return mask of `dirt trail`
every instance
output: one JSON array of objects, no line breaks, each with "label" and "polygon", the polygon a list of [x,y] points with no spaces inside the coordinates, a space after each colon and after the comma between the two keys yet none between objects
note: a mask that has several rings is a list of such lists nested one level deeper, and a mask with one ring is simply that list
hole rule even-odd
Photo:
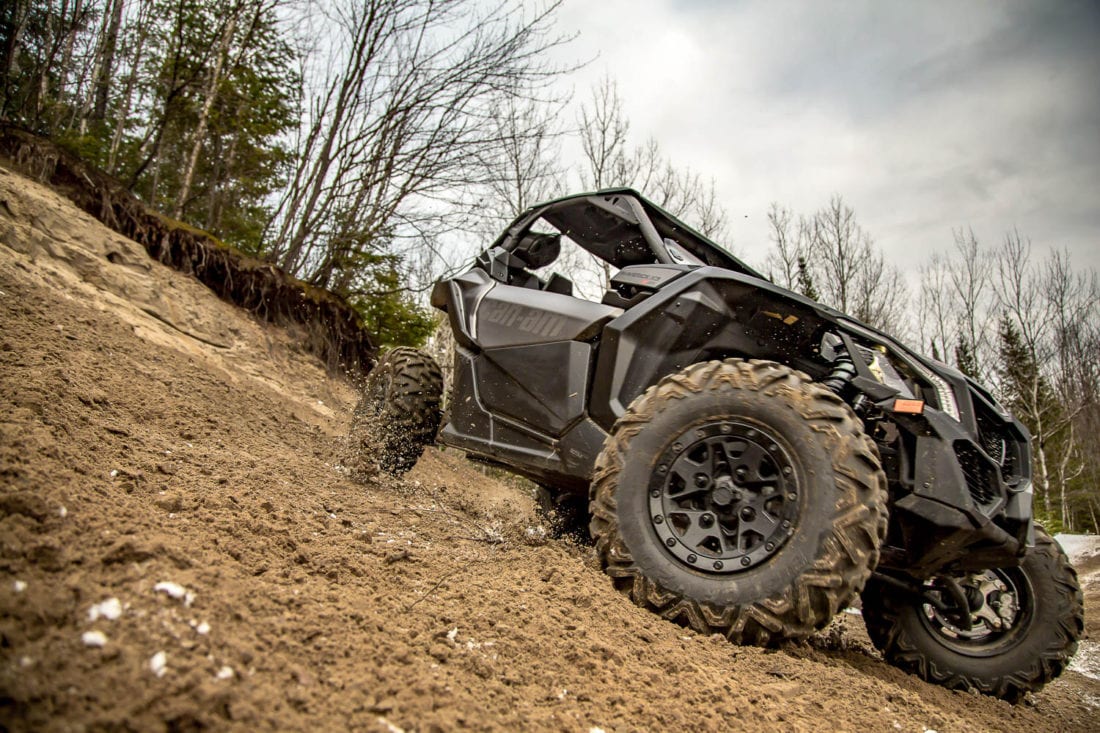
[{"label": "dirt trail", "polygon": [[[293,335],[253,321],[185,277],[150,261],[137,246],[99,226],[52,193],[0,168],[0,729],[16,730],[563,730],[666,730],[1085,731],[1100,728],[1100,683],[1073,671],[1020,707],[927,685],[882,663],[871,650],[858,616],[846,614],[815,642],[772,651],[738,647],[663,622],[614,592],[585,549],[561,541],[529,545],[524,531],[536,522],[529,496],[485,476],[454,453],[431,451],[405,480],[353,484],[341,463],[353,391],[295,348]],[[1097,600],[1095,583],[1089,595],[1090,629]]]}]

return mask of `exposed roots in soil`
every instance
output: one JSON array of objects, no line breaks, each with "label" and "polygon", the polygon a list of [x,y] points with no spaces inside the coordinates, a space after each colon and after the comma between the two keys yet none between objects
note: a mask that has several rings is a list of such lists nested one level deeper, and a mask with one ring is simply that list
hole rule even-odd
[{"label": "exposed roots in soil", "polygon": [[340,297],[297,280],[273,265],[247,256],[206,233],[151,210],[115,179],[85,163],[56,144],[6,123],[0,123],[0,156],[6,157],[17,169],[40,182],[50,184],[78,206],[110,228],[144,246],[152,258],[196,278],[223,299],[241,307],[260,318],[279,325],[291,325],[303,330],[306,349],[322,358],[330,370],[369,371],[376,349],[358,314]]}]

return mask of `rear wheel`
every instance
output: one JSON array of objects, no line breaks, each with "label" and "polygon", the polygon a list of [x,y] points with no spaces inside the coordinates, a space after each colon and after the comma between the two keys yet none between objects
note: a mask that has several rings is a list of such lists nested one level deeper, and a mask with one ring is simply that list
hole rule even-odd
[{"label": "rear wheel", "polygon": [[427,445],[433,442],[441,419],[442,374],[436,362],[428,355],[414,348],[400,347],[387,352],[367,376],[353,417],[351,439],[361,458],[373,461],[384,471],[392,475],[404,474],[413,467]]},{"label": "rear wheel", "polygon": [[587,527],[589,521],[588,502],[581,496],[555,490],[539,483],[536,487],[536,505],[539,515],[548,526],[550,537],[572,540],[579,544],[590,544],[590,538]]},{"label": "rear wheel", "polygon": [[961,576],[937,576],[925,582],[921,594],[906,594],[875,578],[868,584],[863,596],[863,613],[869,636],[888,662],[923,679],[955,689],[974,689],[1015,703],[1027,692],[1036,691],[1063,672],[1084,630],[1083,598],[1075,572],[1059,545],[1041,529],[1036,526],[1036,545],[1019,567],[997,568]]},{"label": "rear wheel", "polygon": [[886,483],[873,442],[863,433],[860,421],[834,393],[812,382],[807,375],[772,362],[728,360],[698,364],[665,378],[636,400],[616,425],[596,464],[591,529],[601,563],[617,588],[643,606],[704,633],[722,633],[735,642],[762,644],[806,636],[821,628],[861,590],[877,560],[886,525]]}]

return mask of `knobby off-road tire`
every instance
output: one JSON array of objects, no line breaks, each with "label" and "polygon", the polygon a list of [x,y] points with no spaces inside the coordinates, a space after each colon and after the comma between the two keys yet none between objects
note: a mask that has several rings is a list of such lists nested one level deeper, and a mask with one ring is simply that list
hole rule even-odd
[{"label": "knobby off-road tire", "polygon": [[942,620],[932,606],[919,597],[906,595],[873,578],[864,590],[862,612],[870,638],[888,662],[927,681],[960,690],[972,689],[1015,703],[1030,691],[1036,691],[1061,674],[1067,665],[1084,631],[1083,597],[1076,574],[1060,546],[1043,530],[1036,527],[1036,547],[1030,551],[1019,568],[992,570],[985,574],[989,588],[1007,587],[1016,591],[1015,617],[1007,630],[995,629],[982,620],[967,633]]},{"label": "knobby off-road tire", "polygon": [[442,374],[437,364],[430,356],[413,348],[399,347],[386,353],[368,375],[353,417],[351,436],[354,446],[366,458],[374,461],[384,472],[397,476],[410,470],[422,454],[425,447],[434,441],[441,419]]},{"label": "knobby off-road tire", "polygon": [[[597,462],[593,483],[591,531],[601,563],[616,587],[639,605],[703,633],[722,633],[734,642],[763,645],[806,636],[824,627],[863,587],[876,563],[886,528],[886,483],[876,448],[847,404],[804,374],[773,362],[730,360],[696,364],[667,377],[636,399],[616,424]],[[686,467],[708,465],[692,478],[677,478]],[[679,486],[692,480],[694,488]]]},{"label": "knobby off-road tire", "polygon": [[571,540],[578,544],[585,545],[590,544],[588,503],[583,496],[558,491],[537,483],[535,493],[536,509],[539,516],[547,525],[549,536],[558,539]]}]

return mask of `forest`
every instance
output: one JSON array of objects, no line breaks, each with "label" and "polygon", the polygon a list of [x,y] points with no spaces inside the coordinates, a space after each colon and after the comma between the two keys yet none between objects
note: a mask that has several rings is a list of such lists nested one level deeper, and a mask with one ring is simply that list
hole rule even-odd
[{"label": "forest", "polygon": [[[613,77],[568,96],[557,90],[586,60],[565,63],[571,38],[555,25],[560,2],[440,0],[9,0],[0,11],[0,118],[55,141],[113,177],[150,207],[350,301],[382,344],[422,344],[437,325],[423,303],[427,286],[462,262],[507,221],[536,201],[583,189],[631,185],[720,243],[729,243],[729,219],[712,178],[673,162],[655,139],[636,140]],[[1033,433],[1036,513],[1053,531],[1097,532],[1100,528],[1100,283],[1095,270],[1081,270],[1055,242],[1034,242],[1007,220],[1002,241],[982,242],[968,229],[946,229],[918,273],[900,273],[839,193],[813,211],[798,212],[776,202],[767,213],[772,237],[753,262],[774,281],[893,333],[989,386]],[[562,263],[577,280],[600,282],[607,274],[576,258]]]}]

